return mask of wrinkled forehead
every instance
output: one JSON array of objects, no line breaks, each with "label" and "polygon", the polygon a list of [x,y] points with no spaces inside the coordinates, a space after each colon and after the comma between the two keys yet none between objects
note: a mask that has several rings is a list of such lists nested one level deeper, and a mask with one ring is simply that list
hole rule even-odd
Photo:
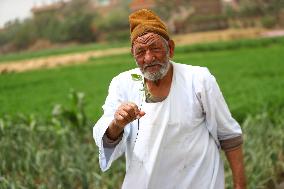
[{"label": "wrinkled forehead", "polygon": [[161,36],[157,34],[153,33],[147,33],[147,34],[137,37],[133,42],[133,47],[135,46],[139,46],[150,45],[154,43],[163,43],[163,40]]}]

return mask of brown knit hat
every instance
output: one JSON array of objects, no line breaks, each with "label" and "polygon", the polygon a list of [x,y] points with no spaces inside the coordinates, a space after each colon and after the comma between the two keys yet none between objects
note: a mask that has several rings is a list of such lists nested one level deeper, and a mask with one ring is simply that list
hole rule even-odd
[{"label": "brown knit hat", "polygon": [[129,15],[130,30],[131,38],[131,44],[138,37],[144,34],[151,32],[158,34],[165,38],[167,40],[169,40],[169,36],[168,31],[165,25],[161,19],[153,12],[149,10],[145,9],[141,9]]}]

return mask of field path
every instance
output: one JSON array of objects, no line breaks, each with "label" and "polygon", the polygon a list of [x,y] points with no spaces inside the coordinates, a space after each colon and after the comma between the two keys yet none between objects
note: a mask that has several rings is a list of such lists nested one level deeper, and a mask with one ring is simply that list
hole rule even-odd
[{"label": "field path", "polygon": [[[85,63],[89,58],[94,57],[99,57],[129,53],[130,53],[130,47],[125,47],[121,48],[114,48],[103,50],[98,50],[76,53],[44,57],[40,58],[36,58],[28,60],[23,60],[5,63],[0,63],[0,74],[8,73],[13,72],[22,72],[36,69],[53,68],[59,66],[65,65],[80,64]],[[258,28],[251,28],[249,29],[234,29],[218,31],[203,32],[186,34],[184,35],[178,35],[173,37],[174,41],[179,45],[186,45],[205,42],[221,41],[225,41],[239,39],[243,39],[261,37],[266,37],[276,36],[280,34],[284,36],[284,31],[269,31],[264,29]]]},{"label": "field path", "polygon": [[45,68],[51,68],[63,65],[78,64],[86,62],[89,58],[94,57],[99,57],[119,54],[126,53],[130,52],[130,48],[126,47],[128,48],[117,48],[102,50],[91,51],[76,53],[64,55],[50,56],[41,58],[37,58],[29,60],[17,61],[6,63],[1,63],[0,66],[0,73],[18,72],[22,72],[30,70]]}]

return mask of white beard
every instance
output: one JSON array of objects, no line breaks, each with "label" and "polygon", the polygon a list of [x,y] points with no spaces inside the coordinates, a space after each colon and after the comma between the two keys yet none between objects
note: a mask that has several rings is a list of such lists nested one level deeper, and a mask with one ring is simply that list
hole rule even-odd
[{"label": "white beard", "polygon": [[[154,61],[150,64],[146,65],[142,67],[139,66],[137,62],[136,63],[137,65],[140,69],[142,73],[145,78],[151,81],[156,81],[161,79],[166,75],[170,68],[170,64],[171,64],[169,59],[169,55],[167,52],[167,55],[166,62],[160,63],[162,62],[156,61]],[[151,72],[145,71],[145,69],[147,66],[151,66],[153,65],[160,65],[161,67],[159,71],[153,73]]]},{"label": "white beard", "polygon": [[144,71],[141,70],[145,78],[151,81],[156,81],[162,79],[167,73],[170,67],[170,63],[168,60],[166,63],[162,63],[155,61],[151,64],[146,66],[156,65],[160,65],[161,67],[159,71],[155,72],[150,72],[146,71],[142,70]]}]

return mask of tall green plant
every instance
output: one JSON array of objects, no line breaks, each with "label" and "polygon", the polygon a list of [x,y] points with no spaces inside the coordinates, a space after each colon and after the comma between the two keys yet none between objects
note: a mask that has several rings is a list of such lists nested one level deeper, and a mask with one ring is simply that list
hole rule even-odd
[{"label": "tall green plant", "polygon": [[52,120],[44,120],[38,117],[21,115],[14,117],[7,116],[0,118],[0,188],[27,188],[31,189],[42,188],[80,188],[84,189],[93,188],[119,188],[124,174],[124,163],[120,163],[114,167],[114,171],[102,174],[99,168],[98,161],[98,153],[92,138],[92,125],[86,124],[86,117],[84,113],[84,94],[73,91],[70,92],[71,107],[62,109],[50,118]]},{"label": "tall green plant", "polygon": [[52,112],[52,123],[55,125],[64,127],[68,125],[75,128],[79,129],[83,128],[86,124],[87,120],[84,108],[84,103],[85,105],[84,98],[84,93],[80,92],[76,92],[75,90],[71,90],[68,97],[72,103],[71,102],[71,107],[67,108],[59,104],[55,105]]},{"label": "tall green plant", "polygon": [[[284,109],[280,107],[272,110],[268,109],[263,111],[264,112],[255,116],[248,116],[242,125],[244,138],[244,145],[245,163],[248,188],[267,189],[275,189],[279,182],[281,182],[281,177],[284,173],[284,121],[283,117],[284,113]],[[226,168],[227,188],[232,188],[232,184],[231,175],[227,164]]]}]

